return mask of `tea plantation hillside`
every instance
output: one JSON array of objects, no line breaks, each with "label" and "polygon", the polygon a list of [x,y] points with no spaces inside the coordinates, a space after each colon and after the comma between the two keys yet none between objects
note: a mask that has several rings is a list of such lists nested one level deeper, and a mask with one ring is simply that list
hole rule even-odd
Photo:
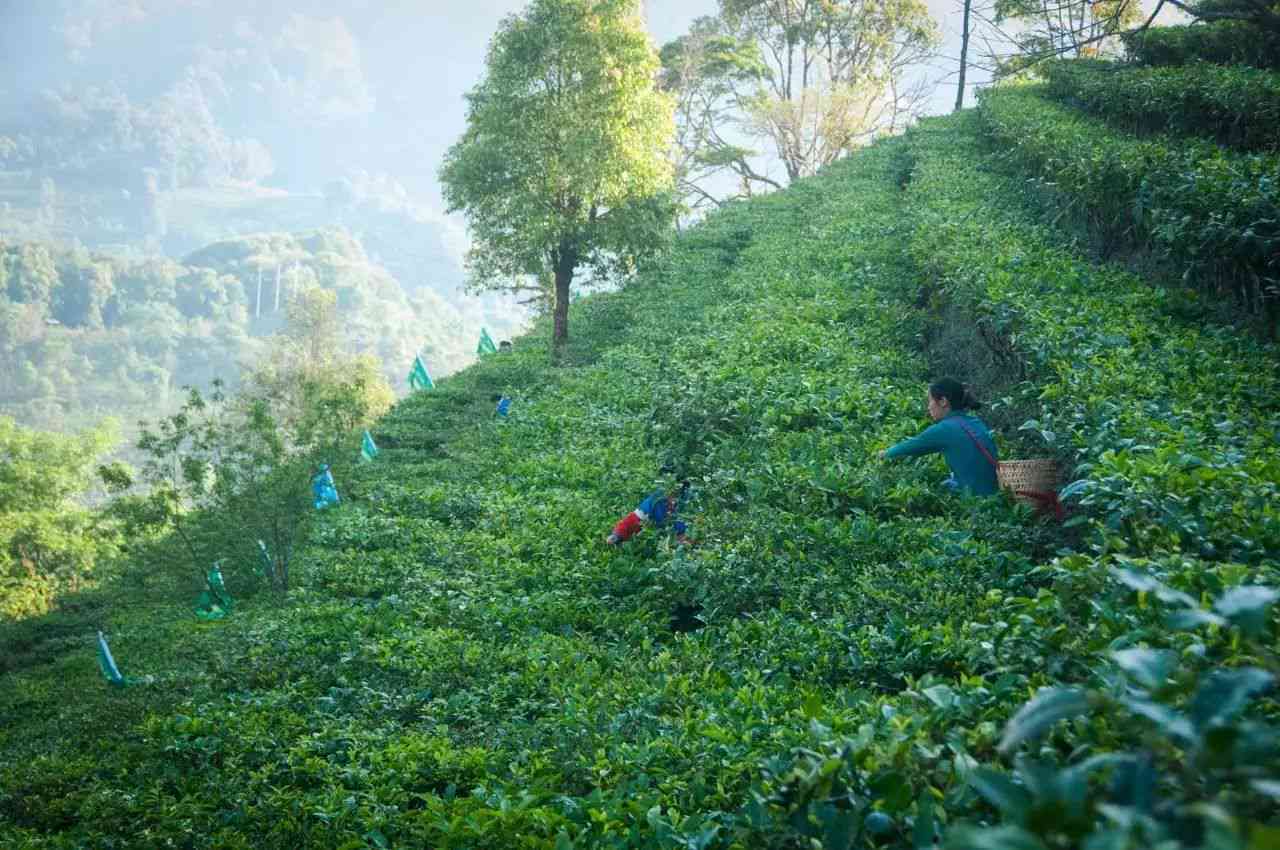
[{"label": "tea plantation hillside", "polygon": [[[787,191],[729,207],[680,237],[667,258],[624,288],[575,303],[569,367],[549,368],[543,330],[397,406],[373,433],[382,450],[373,464],[334,466],[344,505],[318,515],[289,596],[251,595],[251,564],[227,570],[228,586],[243,599],[229,620],[201,624],[165,576],[143,576],[50,618],[6,627],[0,734],[0,846],[9,847],[854,848],[1277,847],[1280,770],[1276,588],[1280,588],[1280,348],[1219,321],[1219,290],[1160,286],[1098,260],[1099,244],[1057,220],[1061,200],[1087,183],[1028,181],[1055,163],[1011,142],[1023,107],[1059,116],[1039,92],[996,90],[976,109],[880,142]],[[1005,457],[1057,456],[1074,478],[1065,526],[1004,499],[968,500],[943,492],[941,461],[885,465],[878,453],[922,426],[926,380],[956,371],[985,389]],[[611,525],[651,490],[667,462],[686,469],[698,490],[689,547],[648,531],[618,550],[601,542]],[[125,674],[151,681],[111,690],[97,674],[91,635],[101,625]],[[1169,266],[1184,259],[1155,232],[1144,248]],[[1246,253],[1214,273],[1267,269],[1267,256]],[[496,393],[513,395],[509,419],[492,417]]]}]

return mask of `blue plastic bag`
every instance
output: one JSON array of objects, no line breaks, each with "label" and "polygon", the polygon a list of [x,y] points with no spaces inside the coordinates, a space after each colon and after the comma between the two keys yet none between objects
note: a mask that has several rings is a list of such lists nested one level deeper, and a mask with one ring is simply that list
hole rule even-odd
[{"label": "blue plastic bag", "polygon": [[312,484],[315,509],[323,509],[331,505],[336,505],[340,503],[340,498],[336,489],[336,486],[328,464],[324,464],[313,479]]}]

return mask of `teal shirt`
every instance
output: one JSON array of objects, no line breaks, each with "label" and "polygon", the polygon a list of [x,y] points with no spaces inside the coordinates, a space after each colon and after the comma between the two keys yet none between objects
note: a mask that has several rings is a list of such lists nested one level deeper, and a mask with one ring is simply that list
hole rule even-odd
[{"label": "teal shirt", "polygon": [[997,492],[997,478],[995,468],[962,427],[961,422],[985,447],[998,461],[998,453],[989,429],[979,418],[962,413],[954,412],[929,427],[917,436],[900,442],[887,450],[886,457],[890,459],[941,453],[946,461],[958,486],[974,494],[989,495]]}]

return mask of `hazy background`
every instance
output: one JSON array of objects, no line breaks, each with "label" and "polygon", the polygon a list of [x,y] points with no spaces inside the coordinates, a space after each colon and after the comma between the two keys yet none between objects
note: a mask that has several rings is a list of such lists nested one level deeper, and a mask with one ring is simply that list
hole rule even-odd
[{"label": "hazy background", "polygon": [[[190,0],[1,0],[0,51],[6,71],[0,85],[0,115],[13,116],[33,108],[33,101],[44,89],[117,83],[137,98],[159,95],[191,67],[216,71],[226,92],[216,114],[232,130],[264,141],[275,159],[275,171],[265,183],[295,190],[313,189],[334,176],[356,169],[389,172],[420,200],[440,208],[435,173],[443,153],[464,129],[464,95],[482,73],[487,43],[500,19],[523,8],[521,0],[410,2],[403,0],[313,0],[303,3]],[[715,11],[715,0],[647,0],[649,27],[659,45],[685,32],[694,18]],[[940,54],[950,59],[959,53],[954,1],[929,0],[928,5],[947,37]],[[932,111],[947,111],[955,95],[948,86],[931,100]],[[951,63],[939,58],[938,67],[921,72],[938,79],[952,72]]]},{"label": "hazy background", "polygon": [[[524,8],[523,0],[420,2],[398,0],[0,0],[0,413],[34,427],[65,431],[113,414],[128,422],[173,406],[185,385],[206,386],[215,376],[230,380],[268,356],[268,342],[285,325],[289,294],[314,286],[336,293],[348,350],[375,355],[401,391],[413,355],[422,354],[435,375],[447,374],[470,362],[482,327],[498,340],[520,332],[530,313],[508,298],[464,294],[465,225],[443,211],[436,175],[443,155],[465,129],[465,95],[483,73],[488,43],[502,18]],[[936,61],[916,74],[941,84],[929,102],[930,112],[949,110],[959,37],[954,2],[928,0],[945,38]],[[658,46],[684,33],[695,18],[715,11],[715,0],[647,0],[647,21]]]}]

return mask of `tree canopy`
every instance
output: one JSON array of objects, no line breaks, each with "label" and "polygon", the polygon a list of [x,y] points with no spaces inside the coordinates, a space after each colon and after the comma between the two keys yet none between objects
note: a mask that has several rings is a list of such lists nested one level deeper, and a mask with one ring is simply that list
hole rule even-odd
[{"label": "tree canopy", "polygon": [[75,588],[80,579],[92,572],[96,561],[110,552],[117,541],[100,519],[77,503],[92,486],[95,462],[118,440],[118,426],[109,419],[95,429],[73,435],[51,434],[23,428],[8,417],[0,415],[0,619],[42,611],[58,589]]},{"label": "tree canopy", "polygon": [[491,43],[484,78],[468,95],[468,129],[447,154],[440,173],[448,209],[466,213],[474,242],[467,264],[476,289],[536,290],[554,302],[554,342],[557,348],[567,339],[567,303],[576,269],[588,265],[599,278],[631,270],[638,258],[660,246],[675,213],[669,195],[673,175],[667,155],[673,134],[672,102],[654,86],[659,64],[639,13],[639,0],[534,0],[525,12],[504,19]]},{"label": "tree canopy", "polygon": [[[882,132],[892,131],[917,110],[926,88],[905,83],[904,70],[928,57],[938,39],[937,27],[923,2],[909,0],[720,0],[718,15],[696,20],[689,33],[663,47],[663,87],[677,94],[682,190],[707,200],[706,179],[725,172],[738,178],[743,196],[757,188],[779,188],[785,183],[811,174]],[[754,158],[765,152],[781,163],[786,177],[774,178]]]}]

